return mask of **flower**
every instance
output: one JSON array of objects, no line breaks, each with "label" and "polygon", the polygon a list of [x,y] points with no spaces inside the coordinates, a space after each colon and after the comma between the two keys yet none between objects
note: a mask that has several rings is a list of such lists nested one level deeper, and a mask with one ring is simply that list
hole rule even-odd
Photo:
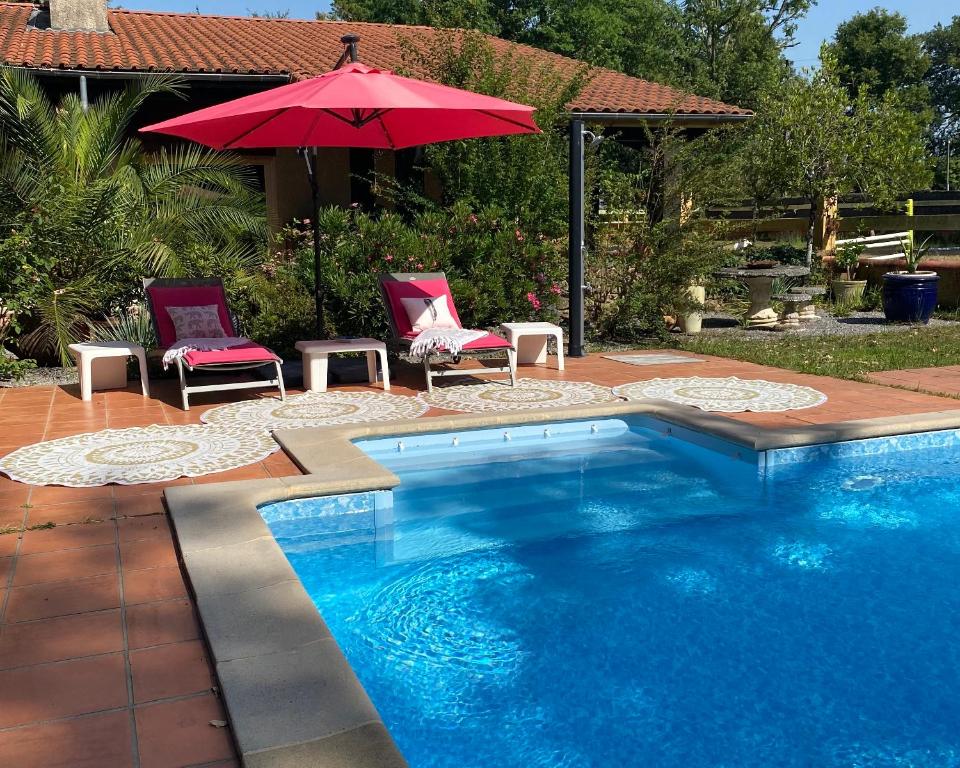
[{"label": "flower", "polygon": [[304,226],[310,226],[311,224],[311,220],[308,218],[302,220],[304,221],[302,222]]},{"label": "flower", "polygon": [[421,263],[417,263],[416,266],[417,269],[422,271],[424,269],[424,265]]},{"label": "flower", "polygon": [[562,293],[562,289],[560,285],[553,283],[550,288],[551,292],[557,295],[559,295]]},{"label": "flower", "polygon": [[390,262],[392,262],[394,258],[392,254],[387,254],[385,257],[385,261]]},{"label": "flower", "polygon": [[524,237],[522,233],[519,229],[515,229],[515,236],[517,241],[519,242],[523,242],[525,238]]},{"label": "flower", "polygon": [[476,224],[478,222],[478,218],[475,214],[471,213],[468,217],[468,221],[472,224]]},{"label": "flower", "polygon": [[532,292],[528,292],[526,295],[526,298],[531,305],[534,310],[539,310],[541,307],[541,303],[539,299],[536,294]]}]

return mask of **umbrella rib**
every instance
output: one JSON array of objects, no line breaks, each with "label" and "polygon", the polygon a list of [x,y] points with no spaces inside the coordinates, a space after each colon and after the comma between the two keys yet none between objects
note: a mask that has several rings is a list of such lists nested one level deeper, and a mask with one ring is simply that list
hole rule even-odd
[{"label": "umbrella rib", "polygon": [[228,142],[224,143],[223,148],[228,149],[233,148],[239,140],[240,141],[272,120],[289,111],[290,107],[286,107],[276,111],[255,125],[236,136]]},{"label": "umbrella rib", "polygon": [[383,120],[383,115],[389,110],[383,110],[376,115],[376,119],[380,124],[382,128],[384,136],[389,144],[391,150],[395,150],[396,146],[389,130]]},{"label": "umbrella rib", "polygon": [[475,110],[479,113],[525,129],[530,130],[530,125],[524,123],[486,110]]}]

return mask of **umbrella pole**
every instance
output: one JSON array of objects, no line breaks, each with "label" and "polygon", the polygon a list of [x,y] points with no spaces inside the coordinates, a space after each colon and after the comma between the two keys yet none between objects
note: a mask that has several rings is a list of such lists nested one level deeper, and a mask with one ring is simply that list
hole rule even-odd
[{"label": "umbrella pole", "polygon": [[304,158],[306,165],[307,175],[311,191],[312,213],[311,219],[314,255],[314,269],[315,325],[317,337],[321,339],[325,338],[324,323],[324,294],[321,276],[321,258],[319,212],[320,205],[319,196],[319,189],[312,160],[306,147],[301,147],[300,151]]}]

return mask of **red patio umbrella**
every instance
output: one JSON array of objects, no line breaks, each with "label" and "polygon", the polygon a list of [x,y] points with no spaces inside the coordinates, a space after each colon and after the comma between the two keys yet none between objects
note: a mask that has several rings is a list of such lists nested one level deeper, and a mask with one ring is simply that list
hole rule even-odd
[{"label": "red patio umbrella", "polygon": [[[533,120],[534,108],[481,94],[409,78],[354,62],[322,75],[216,105],[146,127],[141,131],[161,133],[188,139],[218,149],[282,147],[349,147],[393,150],[449,140],[541,132]],[[322,328],[322,289],[319,271],[318,189],[311,164],[307,164],[314,202],[313,224],[318,332]],[[345,38],[349,54],[355,57],[355,40]]]}]

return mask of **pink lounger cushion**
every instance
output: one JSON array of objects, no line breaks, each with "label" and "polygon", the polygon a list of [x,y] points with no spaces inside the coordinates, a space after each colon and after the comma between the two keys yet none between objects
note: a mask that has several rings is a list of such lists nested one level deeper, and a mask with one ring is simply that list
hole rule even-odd
[{"label": "pink lounger cushion", "polygon": [[158,339],[162,347],[171,347],[177,339],[175,327],[166,307],[187,307],[217,305],[225,336],[235,336],[233,326],[226,303],[226,298],[222,286],[199,286],[165,287],[150,286],[146,289],[150,297],[156,319]]},{"label": "pink lounger cushion", "polygon": [[384,287],[388,300],[390,313],[397,328],[399,336],[406,338],[413,332],[411,323],[401,300],[405,298],[430,298],[442,296],[447,296],[450,313],[458,326],[462,327],[447,281],[441,278],[425,279],[424,280],[385,282]]},{"label": "pink lounger cushion", "polygon": [[265,363],[281,362],[280,358],[270,350],[252,342],[223,350],[201,351],[194,350],[186,353],[184,360],[190,367],[209,365],[223,365],[260,362]]}]

